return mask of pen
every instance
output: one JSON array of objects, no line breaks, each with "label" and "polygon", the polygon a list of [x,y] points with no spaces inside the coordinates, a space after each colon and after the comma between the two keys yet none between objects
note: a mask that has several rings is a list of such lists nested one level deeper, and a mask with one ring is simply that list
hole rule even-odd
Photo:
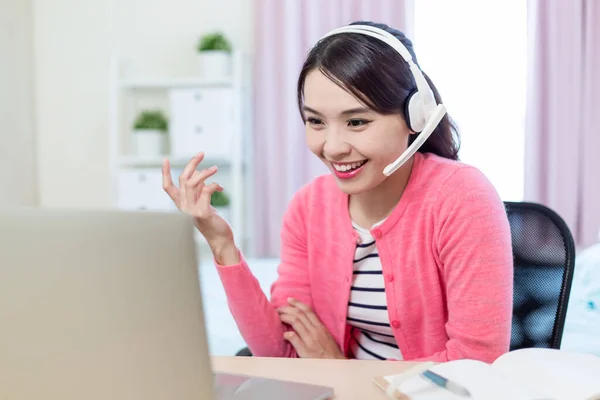
[{"label": "pen", "polygon": [[420,374],[424,378],[438,386],[446,389],[451,392],[460,396],[467,397],[471,397],[470,392],[465,388],[456,382],[450,380],[430,370],[426,370]]}]

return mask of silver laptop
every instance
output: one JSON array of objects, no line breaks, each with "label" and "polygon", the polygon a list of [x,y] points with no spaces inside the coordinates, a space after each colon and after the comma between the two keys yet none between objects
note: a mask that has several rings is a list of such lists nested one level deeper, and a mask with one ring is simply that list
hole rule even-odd
[{"label": "silver laptop", "polygon": [[192,223],[186,216],[176,213],[20,209],[0,211],[0,399],[21,400],[144,400],[283,399],[312,400],[329,398],[334,394],[330,388],[268,379],[219,374],[215,377],[211,367],[204,322]]}]

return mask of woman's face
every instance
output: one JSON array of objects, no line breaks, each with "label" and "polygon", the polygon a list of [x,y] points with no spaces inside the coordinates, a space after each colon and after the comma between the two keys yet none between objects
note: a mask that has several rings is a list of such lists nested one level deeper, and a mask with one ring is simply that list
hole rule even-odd
[{"label": "woman's face", "polygon": [[304,86],[304,111],[306,119],[306,138],[309,149],[322,160],[336,178],[337,184],[342,191],[350,195],[366,192],[377,187],[387,178],[383,173],[384,168],[398,157],[407,148],[410,132],[401,115],[381,115],[370,109],[351,94],[332,81],[316,68],[307,75]]}]

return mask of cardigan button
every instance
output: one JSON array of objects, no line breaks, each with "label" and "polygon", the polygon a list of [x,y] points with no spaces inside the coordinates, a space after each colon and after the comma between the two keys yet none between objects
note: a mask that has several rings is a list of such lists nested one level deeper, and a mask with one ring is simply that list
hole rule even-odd
[{"label": "cardigan button", "polygon": [[393,282],[394,280],[394,275],[392,274],[387,274],[386,277],[386,281],[389,282]]},{"label": "cardigan button", "polygon": [[373,232],[373,234],[376,239],[380,239],[382,237],[382,233],[379,229],[375,229]]},{"label": "cardigan button", "polygon": [[394,322],[393,320],[391,324],[392,326],[392,327],[396,329],[400,327],[400,322],[396,320],[394,320]]}]

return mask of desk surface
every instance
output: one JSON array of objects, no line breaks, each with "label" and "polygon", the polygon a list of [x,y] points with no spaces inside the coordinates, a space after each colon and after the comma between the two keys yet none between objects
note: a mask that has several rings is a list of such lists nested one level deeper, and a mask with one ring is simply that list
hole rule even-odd
[{"label": "desk surface", "polygon": [[213,356],[212,361],[215,372],[242,374],[329,386],[335,388],[335,400],[360,399],[387,399],[384,392],[376,386],[372,379],[378,376],[400,373],[416,363],[396,361],[323,360],[317,359],[296,359],[274,358]]}]

